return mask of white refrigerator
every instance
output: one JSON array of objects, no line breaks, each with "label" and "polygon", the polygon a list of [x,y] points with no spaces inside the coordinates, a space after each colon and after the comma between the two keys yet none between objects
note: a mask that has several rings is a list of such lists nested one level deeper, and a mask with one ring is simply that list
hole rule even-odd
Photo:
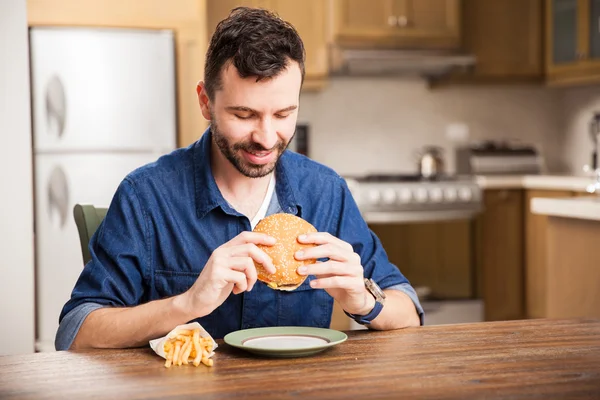
[{"label": "white refrigerator", "polygon": [[108,206],[119,183],[131,171],[176,148],[176,86],[174,37],[171,31],[47,27],[30,29],[35,206],[36,289],[36,350],[53,352],[60,311],[67,300],[83,267],[83,260],[77,230],[73,216],[73,205],[80,203]]}]

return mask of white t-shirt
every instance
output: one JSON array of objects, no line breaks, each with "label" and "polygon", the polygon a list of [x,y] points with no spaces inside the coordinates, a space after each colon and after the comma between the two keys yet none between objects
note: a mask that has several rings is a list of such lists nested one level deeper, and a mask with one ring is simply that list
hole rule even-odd
[{"label": "white t-shirt", "polygon": [[256,225],[265,217],[273,196],[275,185],[275,173],[272,173],[265,197],[257,213],[251,221],[251,225],[252,231]]}]

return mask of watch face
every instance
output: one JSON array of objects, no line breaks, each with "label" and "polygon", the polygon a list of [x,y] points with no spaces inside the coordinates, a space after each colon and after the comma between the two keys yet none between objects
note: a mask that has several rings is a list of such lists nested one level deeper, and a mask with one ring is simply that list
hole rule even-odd
[{"label": "watch face", "polygon": [[378,301],[383,302],[383,301],[386,297],[385,293],[384,293],[378,285],[371,279],[366,279],[365,277],[365,284],[367,288],[373,295]]}]

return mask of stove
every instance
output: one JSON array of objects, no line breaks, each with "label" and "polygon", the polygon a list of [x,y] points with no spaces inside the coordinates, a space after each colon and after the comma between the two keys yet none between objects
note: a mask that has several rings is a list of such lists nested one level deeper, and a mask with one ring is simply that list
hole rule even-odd
[{"label": "stove", "polygon": [[374,174],[358,177],[347,177],[346,181],[355,200],[366,221],[375,223],[400,222],[434,221],[473,218],[482,209],[482,193],[474,178],[460,176],[443,176],[432,179],[427,179],[415,174]]},{"label": "stove", "polygon": [[425,178],[420,175],[416,174],[374,174],[370,175],[366,175],[362,177],[354,178],[358,181],[363,182],[423,182],[440,181],[444,181],[455,180],[456,178],[446,175],[429,178]]}]

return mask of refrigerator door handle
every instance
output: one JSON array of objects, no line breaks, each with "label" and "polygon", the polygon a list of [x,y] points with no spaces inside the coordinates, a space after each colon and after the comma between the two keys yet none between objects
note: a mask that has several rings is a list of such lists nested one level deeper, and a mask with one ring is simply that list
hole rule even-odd
[{"label": "refrigerator door handle", "polygon": [[47,125],[49,134],[56,137],[61,138],[65,128],[67,107],[64,86],[61,80],[57,75],[53,75],[49,80],[46,87],[45,100]]},{"label": "refrigerator door handle", "polygon": [[69,205],[69,189],[66,174],[60,166],[56,166],[51,173],[47,185],[48,207],[49,219],[54,220],[54,214],[57,214],[59,226],[63,228],[66,224],[69,213],[68,207]]}]

